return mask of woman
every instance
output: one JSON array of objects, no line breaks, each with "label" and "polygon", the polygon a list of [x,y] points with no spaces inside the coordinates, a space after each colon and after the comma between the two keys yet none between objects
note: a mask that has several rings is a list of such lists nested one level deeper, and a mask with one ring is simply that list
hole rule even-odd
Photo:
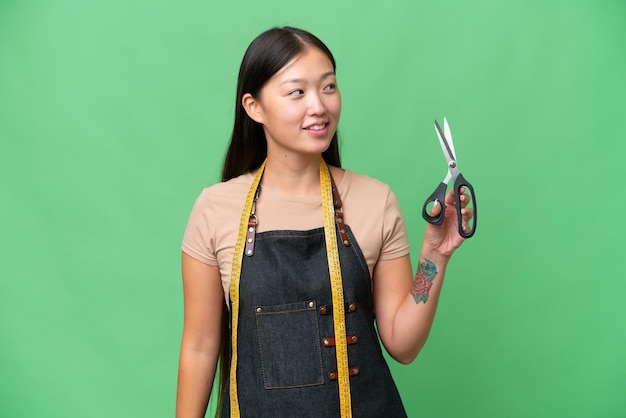
[{"label": "woman", "polygon": [[[407,416],[382,354],[378,337],[390,355],[403,364],[410,363],[424,345],[433,321],[446,266],[452,253],[462,244],[450,193],[443,226],[427,225],[417,273],[413,279],[406,230],[397,200],[388,186],[370,178],[341,169],[336,132],[342,104],[336,80],[334,58],[326,46],[312,34],[293,28],[276,28],[263,33],[249,45],[240,67],[234,128],[223,171],[223,181],[204,190],[193,207],[183,242],[182,266],[185,304],[184,327],[180,359],[177,405],[177,417],[204,417],[220,354],[222,375],[218,416],[267,417],[343,416],[368,417],[402,417]],[[464,224],[470,220],[472,211],[464,207]],[[435,216],[442,206],[433,209]]]}]

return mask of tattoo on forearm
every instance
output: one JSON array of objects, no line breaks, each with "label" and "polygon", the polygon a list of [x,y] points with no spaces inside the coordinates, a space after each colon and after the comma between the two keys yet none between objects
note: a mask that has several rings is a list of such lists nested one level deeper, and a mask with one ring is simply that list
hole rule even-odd
[{"label": "tattoo on forearm", "polygon": [[437,274],[436,265],[427,259],[422,262],[419,262],[416,274],[410,292],[416,303],[422,302],[426,303],[428,299],[430,290],[433,284],[433,280]]}]

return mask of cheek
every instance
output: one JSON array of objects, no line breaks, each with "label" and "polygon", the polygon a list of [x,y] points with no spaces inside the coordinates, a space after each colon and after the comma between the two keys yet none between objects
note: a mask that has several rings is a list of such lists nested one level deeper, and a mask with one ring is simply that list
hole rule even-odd
[{"label": "cheek", "polygon": [[290,124],[294,121],[298,119],[299,115],[297,108],[285,103],[281,103],[276,105],[272,106],[266,114],[268,117],[268,124],[273,125],[276,127],[283,127]]},{"label": "cheek", "polygon": [[337,94],[330,99],[327,104],[327,108],[329,112],[330,113],[334,115],[339,116],[339,115],[341,111],[341,98],[339,94]]},{"label": "cheek", "polygon": [[303,108],[299,103],[287,103],[279,109],[277,109],[276,115],[276,119],[288,125],[295,124],[300,124],[302,120],[305,116],[306,112]]}]

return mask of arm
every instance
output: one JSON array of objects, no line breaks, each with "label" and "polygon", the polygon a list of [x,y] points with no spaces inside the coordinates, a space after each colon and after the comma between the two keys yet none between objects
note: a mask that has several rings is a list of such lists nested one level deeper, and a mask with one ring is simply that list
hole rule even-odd
[{"label": "arm", "polygon": [[[393,358],[403,364],[407,364],[413,361],[427,340],[434,318],[448,262],[452,254],[463,242],[463,238],[459,236],[452,194],[448,193],[446,197],[446,211],[443,225],[427,224],[425,237],[419,259],[419,264],[416,276],[412,274],[410,259],[408,255],[396,259],[379,261],[374,268],[373,277],[374,286],[373,291],[377,324],[382,343]],[[464,194],[462,212],[466,224],[473,212],[466,207],[470,197]],[[440,206],[433,211],[442,210]]]},{"label": "arm", "polygon": [[205,264],[183,253],[182,258],[182,267],[184,298],[184,326],[180,354],[176,408],[176,418],[195,418],[204,417],[213,384],[220,347],[221,335],[221,321],[224,296],[219,269],[218,267]]}]

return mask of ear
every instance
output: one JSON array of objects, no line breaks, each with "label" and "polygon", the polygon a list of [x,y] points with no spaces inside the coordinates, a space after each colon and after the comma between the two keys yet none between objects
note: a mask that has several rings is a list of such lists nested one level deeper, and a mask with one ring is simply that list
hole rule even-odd
[{"label": "ear", "polygon": [[250,93],[246,93],[242,98],[242,105],[249,117],[253,120],[258,123],[263,124],[263,113],[260,104]]}]

